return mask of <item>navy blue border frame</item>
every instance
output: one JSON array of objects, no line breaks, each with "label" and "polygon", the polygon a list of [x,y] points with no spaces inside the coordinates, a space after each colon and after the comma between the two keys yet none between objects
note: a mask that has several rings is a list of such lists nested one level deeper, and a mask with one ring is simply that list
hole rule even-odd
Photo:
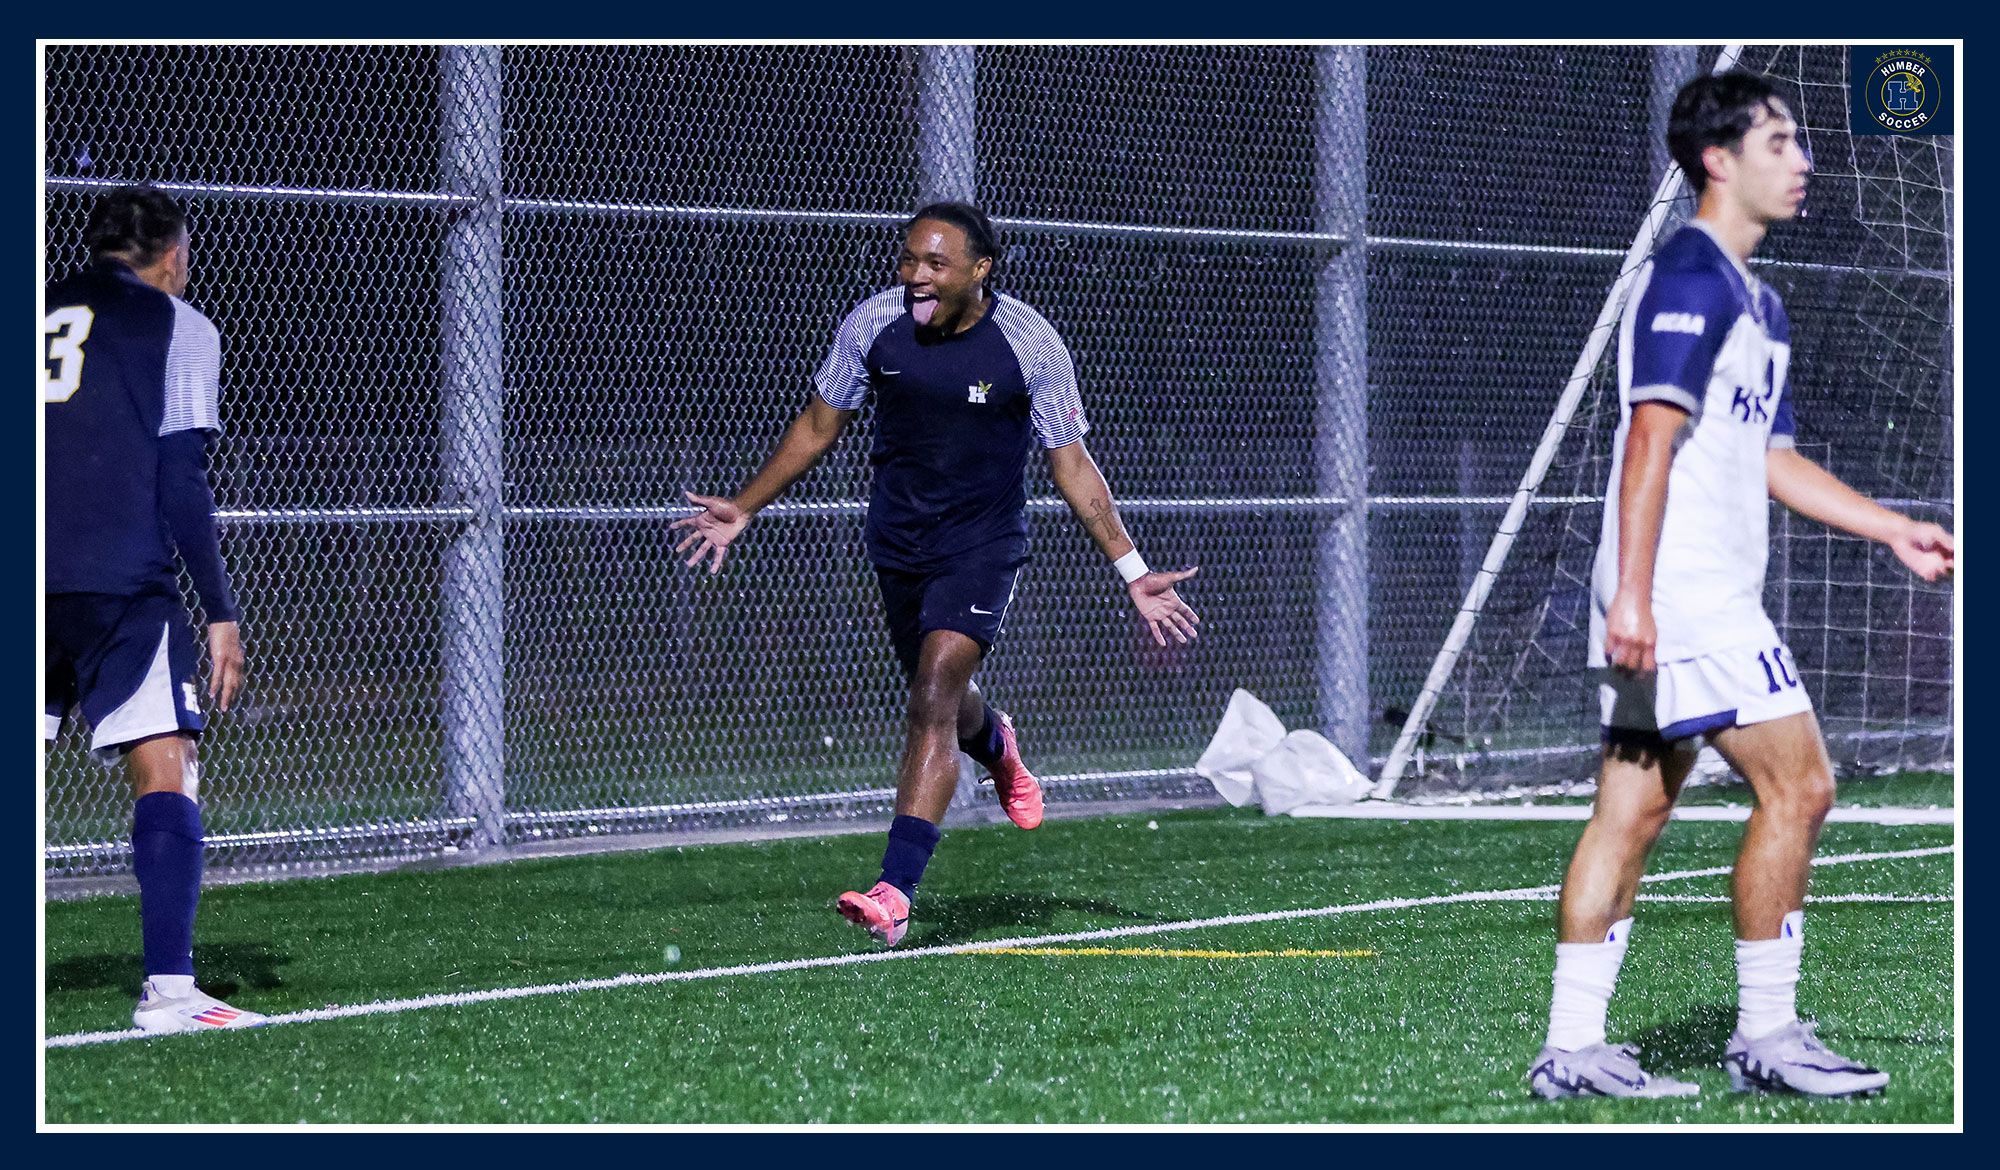
[{"label": "navy blue border frame", "polygon": [[[1312,4],[1285,6],[1033,3],[941,7],[781,4],[650,8],[621,12],[492,5],[472,10],[375,0],[302,8],[224,0],[196,5],[140,5],[114,1],[14,16],[28,53],[38,38],[443,40],[544,39],[1048,40],[1349,41],[1416,39],[1468,42],[1498,40],[1843,41],[1898,39],[1932,44],[1967,37],[1967,16],[1931,9],[1911,14],[1920,36],[1903,27],[1871,35],[1880,13],[1848,5],[1657,9],[1599,3],[1441,9]],[[1430,1155],[1442,1140],[1466,1149],[1487,1135],[1443,1127],[1429,1132],[1311,1134],[1164,1132],[1102,1134],[1006,1132],[995,1155],[1020,1154],[1022,1142],[1044,1136],[1062,1144],[1037,1151],[1076,1160],[1162,1156],[1170,1163],[1210,1156],[1301,1156],[1309,1162],[1388,1150],[1388,1143],[1421,1136]],[[752,1133],[598,1134],[591,1137],[640,1144],[632,1152],[666,1160],[752,1153],[810,1152],[816,1159],[884,1161],[938,1156],[937,1134],[898,1142],[899,1135],[830,1132],[822,1135]],[[1959,1019],[1966,1052],[1994,1035],[1974,991],[1984,990],[1984,929],[1994,864],[1968,849],[1961,893],[1965,1014]],[[375,1133],[357,1136],[394,1142],[405,1156],[489,1157],[501,1138],[515,1156],[544,1160],[570,1134]],[[16,457],[1,461],[20,506],[9,521],[17,548],[34,549],[35,421],[7,433]],[[1971,603],[1963,603],[1961,710],[1978,711],[1991,628]],[[1986,346],[1966,344],[1961,369],[1961,433],[1976,435],[1996,408],[1982,392]],[[1958,128],[1968,210],[1987,179],[1988,159],[1963,151],[1967,127],[1976,146],[1990,90],[1968,86]],[[34,916],[39,884],[16,901],[15,937],[25,940],[9,969],[24,1001],[35,994]],[[17,626],[17,669],[8,675],[24,733],[34,692],[35,630],[31,620]],[[1982,501],[1994,477],[1986,465],[1960,460],[1964,481],[1958,531],[1965,532],[1963,503]],[[1960,282],[1961,321],[1980,321],[1990,299],[1981,284]],[[1975,231],[1961,269],[1974,274],[1995,251],[1988,232]],[[1620,1141],[1619,1162],[1665,1161],[1669,1150]],[[1964,1068],[1961,1107],[1981,1099],[1991,1077]],[[1984,43],[1971,39],[1959,50],[1956,72],[1962,86],[1970,77]],[[1967,780],[1958,813],[1964,827],[1982,810],[1974,775]],[[121,1134],[94,1137],[156,1152],[156,1136]],[[22,819],[25,855],[37,850],[32,811]],[[17,190],[32,224],[37,190],[25,181]],[[27,615],[34,613],[33,572],[20,573]],[[31,112],[25,152],[34,160],[41,131]],[[22,1093],[30,1128],[39,1123],[32,1092]],[[232,1141],[276,1142],[277,1135],[232,1135]],[[37,233],[30,245],[38,275],[42,243]],[[1977,1131],[1981,1117],[1967,1108],[1966,1131]],[[32,305],[37,292],[25,282],[17,294]],[[24,54],[28,85],[35,84],[34,60]],[[33,1013],[23,1012],[20,1028],[34,1032]],[[477,1154],[458,1145],[483,1138]],[[1787,1133],[1792,1142],[1826,1134]],[[1475,1159],[1505,1158],[1485,1149]]]}]

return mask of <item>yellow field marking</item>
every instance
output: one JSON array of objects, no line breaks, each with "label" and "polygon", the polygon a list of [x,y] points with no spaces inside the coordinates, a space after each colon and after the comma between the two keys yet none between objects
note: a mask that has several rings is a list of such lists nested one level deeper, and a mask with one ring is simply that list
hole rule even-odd
[{"label": "yellow field marking", "polygon": [[1236,951],[1232,950],[1029,946],[971,949],[959,952],[965,954],[1053,955],[1071,956],[1234,959],[1276,957],[1319,957],[1342,958],[1374,957],[1376,952],[1369,950],[1322,950],[1300,949]]}]

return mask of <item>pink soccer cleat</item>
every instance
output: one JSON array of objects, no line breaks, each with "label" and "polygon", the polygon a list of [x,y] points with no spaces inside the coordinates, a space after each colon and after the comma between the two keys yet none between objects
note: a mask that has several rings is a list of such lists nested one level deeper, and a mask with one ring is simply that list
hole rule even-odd
[{"label": "pink soccer cleat", "polygon": [[836,907],[852,923],[864,927],[886,946],[892,947],[901,941],[907,931],[910,913],[910,902],[900,889],[886,882],[879,882],[865,894],[851,891],[842,894],[837,900]]},{"label": "pink soccer cleat", "polygon": [[1025,831],[1036,828],[1043,819],[1044,805],[1041,787],[1022,760],[1013,723],[1008,714],[996,710],[993,715],[999,726],[1004,746],[1002,757],[990,771],[997,797],[1010,820]]}]

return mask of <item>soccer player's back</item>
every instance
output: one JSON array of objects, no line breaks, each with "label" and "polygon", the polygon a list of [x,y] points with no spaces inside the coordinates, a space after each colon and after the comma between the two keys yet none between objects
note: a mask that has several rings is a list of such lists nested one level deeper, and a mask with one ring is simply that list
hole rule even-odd
[{"label": "soccer player's back", "polygon": [[201,880],[203,840],[195,741],[206,725],[194,680],[198,654],[178,584],[177,560],[195,583],[206,616],[213,670],[209,692],[225,710],[240,686],[243,666],[235,598],[222,562],[207,477],[207,445],[218,425],[219,340],[214,325],[178,297],[187,282],[189,249],[185,213],[161,191],[136,186],[102,196],[85,231],[91,267],[46,290],[42,390],[46,430],[45,736],[53,740],[72,705],[92,727],[92,749],[107,766],[125,759],[134,785],[133,867],[139,883],[146,978],[133,1022],[148,1032],[250,1027],[264,1020],[200,993],[193,980],[192,933]]},{"label": "soccer player's back", "polygon": [[[174,549],[160,519],[160,436],[164,430],[215,429],[214,404],[200,392],[201,365],[212,377],[219,347],[214,325],[183,301],[143,282],[128,265],[107,258],[49,288],[47,326],[54,330],[49,363],[57,374],[44,389],[43,401],[59,408],[46,410],[47,592],[125,594],[176,584]],[[176,418],[168,422],[168,398],[173,395]]]}]

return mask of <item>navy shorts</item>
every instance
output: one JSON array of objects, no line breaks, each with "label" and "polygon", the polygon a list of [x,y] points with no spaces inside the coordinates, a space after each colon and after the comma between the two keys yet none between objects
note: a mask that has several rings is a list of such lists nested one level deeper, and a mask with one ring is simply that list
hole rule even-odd
[{"label": "navy shorts", "polygon": [[121,750],[141,740],[174,732],[197,734],[205,727],[195,680],[197,653],[188,609],[178,594],[150,592],[132,596],[78,593],[46,595],[45,686],[44,734],[54,740],[68,708],[76,704],[93,730],[92,749],[106,762],[115,761]]},{"label": "navy shorts", "polygon": [[876,566],[890,636],[899,662],[907,678],[915,678],[924,637],[934,630],[949,630],[963,634],[977,641],[983,655],[991,652],[1001,633],[1004,619],[1027,558],[1000,564],[955,564],[921,574]]}]

